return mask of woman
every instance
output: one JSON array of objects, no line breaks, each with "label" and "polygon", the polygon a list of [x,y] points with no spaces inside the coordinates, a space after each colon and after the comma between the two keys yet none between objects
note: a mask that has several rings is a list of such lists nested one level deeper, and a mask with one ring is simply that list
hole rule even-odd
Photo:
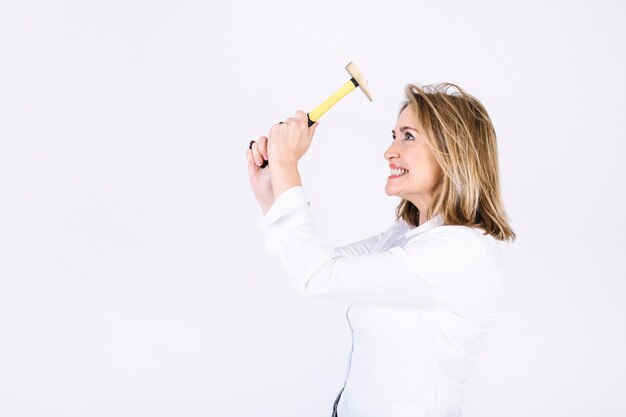
[{"label": "woman", "polygon": [[[310,146],[317,124],[309,128],[304,111],[271,128],[268,135],[251,144],[247,154],[251,186],[265,215],[261,226],[268,234],[267,249],[278,256],[299,290],[305,294],[346,301],[351,305],[347,315],[353,338],[349,370],[344,386],[335,403],[333,414],[341,417],[460,416],[463,390],[479,349],[495,318],[501,286],[501,260],[498,241],[513,240],[515,236],[508,224],[500,193],[496,138],[491,120],[481,103],[455,85],[448,83],[434,86],[407,85],[406,98],[392,133],[393,141],[384,154],[390,169],[385,190],[387,194],[402,198],[396,210],[397,219],[387,230],[379,235],[339,248],[332,247],[317,233],[301,183],[297,163]],[[264,160],[270,160],[268,168],[259,168]]]}]

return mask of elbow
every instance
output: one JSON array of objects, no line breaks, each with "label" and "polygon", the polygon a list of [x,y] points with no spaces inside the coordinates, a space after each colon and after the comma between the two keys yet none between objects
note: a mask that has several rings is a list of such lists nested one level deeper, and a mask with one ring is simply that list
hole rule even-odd
[{"label": "elbow", "polygon": [[[334,278],[337,273],[337,269],[339,262],[342,258],[333,251],[313,254],[305,257],[301,256],[290,256],[285,258],[283,264],[293,285],[298,293],[309,296],[313,296],[325,294],[331,290],[331,286],[334,285]],[[298,248],[292,248],[292,250],[297,252]]]},{"label": "elbow", "polygon": [[322,296],[328,294],[332,291],[332,268],[333,262],[330,262],[313,271],[301,273],[294,277],[294,283],[298,293],[307,296]]},{"label": "elbow", "polygon": [[300,281],[296,285],[296,289],[299,294],[306,296],[321,296],[328,293],[328,288],[322,286],[315,280],[313,276],[307,278]]}]

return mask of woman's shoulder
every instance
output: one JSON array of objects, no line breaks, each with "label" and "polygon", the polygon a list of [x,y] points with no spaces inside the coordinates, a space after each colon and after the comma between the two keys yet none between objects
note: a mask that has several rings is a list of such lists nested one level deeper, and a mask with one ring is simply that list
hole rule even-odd
[{"label": "woman's shoulder", "polygon": [[480,228],[461,225],[451,225],[444,224],[432,229],[429,233],[437,233],[443,235],[456,236],[474,240],[475,239],[485,243],[490,242],[497,241],[490,234],[486,234],[484,230]]},{"label": "woman's shoulder", "polygon": [[422,244],[433,247],[433,249],[446,253],[454,259],[458,261],[465,260],[472,263],[499,268],[501,265],[501,253],[499,241],[489,234],[485,234],[484,230],[467,226],[442,224],[420,235]]}]

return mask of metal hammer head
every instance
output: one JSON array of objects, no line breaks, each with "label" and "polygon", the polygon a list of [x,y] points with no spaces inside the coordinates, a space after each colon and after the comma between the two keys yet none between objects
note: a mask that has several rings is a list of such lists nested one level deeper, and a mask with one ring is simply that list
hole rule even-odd
[{"label": "metal hammer head", "polygon": [[367,84],[367,80],[364,75],[352,60],[345,68],[346,70],[358,84],[361,89],[369,100],[369,101],[373,101],[371,93]]}]

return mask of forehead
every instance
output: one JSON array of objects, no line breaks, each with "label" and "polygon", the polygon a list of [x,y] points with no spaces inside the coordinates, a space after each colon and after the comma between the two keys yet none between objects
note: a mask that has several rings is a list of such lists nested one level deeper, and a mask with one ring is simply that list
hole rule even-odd
[{"label": "forehead", "polygon": [[396,127],[408,127],[414,130],[419,131],[421,126],[417,115],[415,111],[408,105],[400,114],[397,120]]}]

